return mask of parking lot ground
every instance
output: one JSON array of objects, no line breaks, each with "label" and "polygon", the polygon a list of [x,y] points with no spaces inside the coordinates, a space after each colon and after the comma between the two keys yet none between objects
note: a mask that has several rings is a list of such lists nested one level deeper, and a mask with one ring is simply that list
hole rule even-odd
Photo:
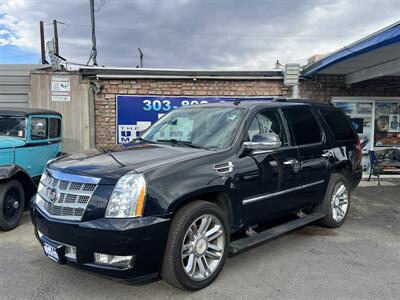
[{"label": "parking lot ground", "polygon": [[138,285],[129,285],[102,278],[75,268],[57,265],[43,256],[41,247],[35,239],[28,212],[24,217],[20,226],[12,232],[0,232],[0,299],[201,299],[389,299],[400,299],[400,184],[386,180],[379,189],[374,181],[370,183],[365,182],[353,193],[351,209],[346,223],[339,229],[327,229],[313,225],[299,230],[228,260],[220,276],[210,287],[194,293],[189,293],[170,287],[161,281]]}]

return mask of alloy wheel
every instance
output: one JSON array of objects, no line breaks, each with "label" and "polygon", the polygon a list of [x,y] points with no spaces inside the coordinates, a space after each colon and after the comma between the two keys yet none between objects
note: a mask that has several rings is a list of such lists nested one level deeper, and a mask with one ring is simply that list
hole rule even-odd
[{"label": "alloy wheel", "polygon": [[212,214],[205,214],[198,218],[189,226],[182,243],[181,256],[182,264],[186,275],[191,279],[197,281],[201,281],[210,277],[217,269],[223,257],[225,246],[225,235],[224,228],[220,220]]},{"label": "alloy wheel", "polygon": [[333,219],[337,222],[341,222],[344,218],[346,215],[348,208],[349,198],[349,194],[346,185],[342,182],[338,182],[335,186],[335,187],[332,194],[332,199],[331,203],[332,207],[332,214]]}]

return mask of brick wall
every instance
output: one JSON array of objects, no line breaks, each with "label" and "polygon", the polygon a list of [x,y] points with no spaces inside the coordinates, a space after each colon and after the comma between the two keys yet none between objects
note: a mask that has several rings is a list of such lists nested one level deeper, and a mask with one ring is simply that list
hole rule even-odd
[{"label": "brick wall", "polygon": [[310,80],[306,80],[302,81],[300,91],[302,97],[326,102],[330,101],[332,97],[339,96],[344,96],[387,97],[400,97],[400,81],[399,77],[382,77],[378,79],[370,80],[348,86],[346,86],[344,76],[324,75],[314,77]]},{"label": "brick wall", "polygon": [[[167,96],[275,96],[287,97],[291,95],[290,88],[283,86],[283,80],[203,80],[199,79],[195,81],[191,79],[179,80],[167,80],[163,79],[155,80],[142,79],[138,80],[101,80],[102,87],[100,93],[96,95],[95,101],[96,121],[96,145],[100,147],[107,147],[115,145],[115,103],[116,95],[144,95]],[[321,75],[314,78],[301,81],[300,90],[301,97],[328,102],[333,97],[337,96],[396,97],[400,97],[400,80],[395,77],[383,77],[379,79],[371,80],[349,86],[345,86],[344,76]]]},{"label": "brick wall", "polygon": [[101,147],[107,147],[115,145],[115,136],[116,132],[115,123],[115,103],[116,95],[143,95],[166,96],[254,96],[262,97],[263,96],[286,96],[291,93],[288,88],[283,86],[282,80],[203,80],[199,79],[195,81],[191,79],[189,80],[155,80],[142,79],[138,80],[101,80],[102,87],[100,93],[96,95],[95,102],[96,126],[96,146]]}]

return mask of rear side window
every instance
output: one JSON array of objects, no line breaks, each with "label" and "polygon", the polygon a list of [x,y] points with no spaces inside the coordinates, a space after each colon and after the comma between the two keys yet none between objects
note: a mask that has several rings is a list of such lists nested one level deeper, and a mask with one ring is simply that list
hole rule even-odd
[{"label": "rear side window", "polygon": [[318,122],[309,107],[292,107],[284,109],[285,115],[294,135],[294,139],[297,145],[303,145],[315,143],[318,143],[322,141],[322,133]]},{"label": "rear side window", "polygon": [[355,134],[351,126],[349,121],[345,115],[339,110],[333,108],[327,107],[320,107],[318,109],[321,114],[330,128],[336,140],[341,141],[347,140],[351,140],[355,139]]},{"label": "rear side window", "polygon": [[49,137],[52,139],[55,138],[59,138],[61,135],[61,123],[60,119],[55,118],[51,118],[50,121]]}]

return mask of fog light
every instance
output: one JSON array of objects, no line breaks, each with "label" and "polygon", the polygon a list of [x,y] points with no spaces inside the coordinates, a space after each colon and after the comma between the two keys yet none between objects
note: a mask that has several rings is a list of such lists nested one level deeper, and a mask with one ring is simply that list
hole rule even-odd
[{"label": "fog light", "polygon": [[94,253],[94,259],[96,264],[110,266],[116,267],[122,269],[128,269],[133,267],[134,256],[121,256],[104,254],[98,253]]},{"label": "fog light", "polygon": [[65,257],[68,259],[72,260],[76,260],[76,247],[68,245],[65,245]]}]

